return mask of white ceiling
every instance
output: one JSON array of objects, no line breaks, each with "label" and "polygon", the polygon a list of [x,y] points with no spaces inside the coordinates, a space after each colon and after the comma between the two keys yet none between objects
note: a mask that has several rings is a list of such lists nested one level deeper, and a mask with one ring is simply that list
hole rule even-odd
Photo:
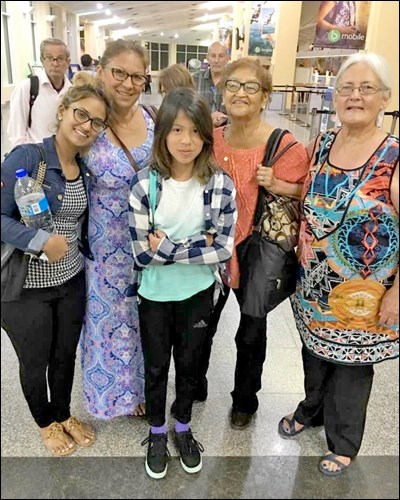
[{"label": "white ceiling", "polygon": [[[177,43],[199,45],[208,45],[213,39],[213,28],[218,21],[232,19],[233,11],[233,1],[170,1],[102,1],[103,9],[98,10],[96,6],[99,2],[91,1],[57,1],[51,3],[63,7],[68,11],[80,16],[80,24],[82,25],[86,22],[94,23],[111,30],[113,38],[121,37],[164,43]],[[106,9],[111,11],[110,15],[105,14]],[[115,33],[116,29],[125,31]],[[180,38],[174,38],[177,32]]]}]

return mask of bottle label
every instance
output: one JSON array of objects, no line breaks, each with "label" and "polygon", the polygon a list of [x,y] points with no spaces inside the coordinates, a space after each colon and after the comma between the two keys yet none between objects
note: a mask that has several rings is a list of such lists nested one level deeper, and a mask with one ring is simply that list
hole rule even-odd
[{"label": "bottle label", "polygon": [[47,198],[44,196],[42,199],[37,202],[19,207],[20,212],[22,217],[26,216],[28,217],[37,215],[48,210],[49,206]]}]

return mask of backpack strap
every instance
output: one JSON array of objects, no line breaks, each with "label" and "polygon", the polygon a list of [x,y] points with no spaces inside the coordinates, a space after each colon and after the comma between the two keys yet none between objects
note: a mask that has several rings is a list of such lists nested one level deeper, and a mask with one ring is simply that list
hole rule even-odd
[{"label": "backpack strap", "polygon": [[150,225],[154,228],[154,219],[156,208],[157,189],[158,175],[157,171],[150,168],[149,171],[149,193],[148,193],[150,209],[149,214]]},{"label": "backpack strap", "polygon": [[152,119],[154,123],[156,122],[158,110],[156,106],[152,105],[145,105],[141,104],[142,108],[149,114]]},{"label": "backpack strap", "polygon": [[32,109],[32,107],[38,95],[39,91],[39,77],[36,75],[31,75],[29,76],[30,80],[30,90],[29,107],[28,124],[28,128],[30,128],[32,123],[31,115]]}]

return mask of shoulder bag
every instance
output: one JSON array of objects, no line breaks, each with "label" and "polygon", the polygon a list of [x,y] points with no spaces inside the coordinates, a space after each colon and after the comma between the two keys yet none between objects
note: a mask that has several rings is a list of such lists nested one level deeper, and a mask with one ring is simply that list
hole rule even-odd
[{"label": "shoulder bag", "polygon": [[[288,197],[273,196],[274,207],[272,211],[268,198],[270,193],[266,193],[260,187],[252,234],[236,247],[240,269],[240,278],[238,298],[240,308],[242,313],[253,317],[264,317],[278,305],[295,291],[298,265],[293,243],[297,240],[298,233],[292,228],[292,224],[280,223],[284,218],[288,217],[287,206],[278,200]],[[294,145],[296,141],[291,142],[280,153],[276,154],[281,139],[287,132],[277,129],[271,135],[267,143],[266,154],[263,162],[264,166],[271,166],[279,158],[285,154],[288,149]],[[298,210],[290,210],[289,216],[296,222],[298,228],[299,215]],[[282,237],[282,226],[290,226],[289,239],[286,234]],[[276,220],[282,225],[278,231]],[[290,197],[286,202],[290,205]]]},{"label": "shoulder bag", "polygon": [[[29,264],[30,256],[7,242],[1,242],[1,302],[4,303],[18,300],[23,289]],[[39,145],[35,144],[39,151],[40,155],[40,161],[38,167],[36,178],[36,185],[41,186],[45,177],[46,165],[42,149]]]}]

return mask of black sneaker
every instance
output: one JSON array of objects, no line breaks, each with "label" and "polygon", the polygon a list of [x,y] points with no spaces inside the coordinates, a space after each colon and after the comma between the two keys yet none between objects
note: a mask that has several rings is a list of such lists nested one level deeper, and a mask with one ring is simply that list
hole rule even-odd
[{"label": "black sneaker", "polygon": [[175,442],[180,454],[180,461],[183,468],[186,472],[191,473],[195,473],[200,471],[202,467],[202,461],[201,457],[200,452],[204,452],[204,448],[199,442],[195,440],[190,429],[189,431],[183,432],[175,432]]},{"label": "black sneaker", "polygon": [[168,462],[170,459],[170,453],[167,447],[167,433],[157,434],[152,434],[150,430],[149,436],[140,444],[143,446],[148,444],[147,454],[145,464],[146,471],[149,476],[155,479],[160,479],[166,476],[168,466]]}]

